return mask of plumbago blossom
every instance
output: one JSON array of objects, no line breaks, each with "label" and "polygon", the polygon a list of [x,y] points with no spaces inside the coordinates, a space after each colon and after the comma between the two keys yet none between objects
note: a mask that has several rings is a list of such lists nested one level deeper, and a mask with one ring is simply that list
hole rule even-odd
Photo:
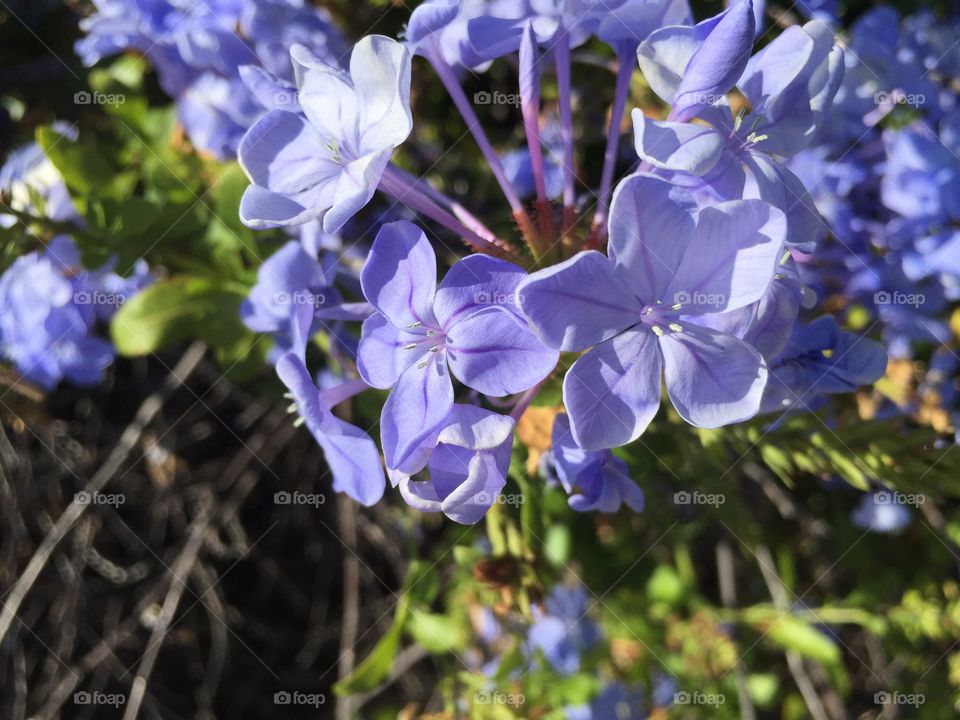
[{"label": "plumbago blossom", "polygon": [[[239,160],[252,181],[241,204],[241,218],[250,227],[341,231],[380,192],[464,242],[473,251],[440,276],[434,246],[423,226],[404,220],[382,225],[358,275],[364,303],[343,303],[323,255],[292,242],[265,265],[244,312],[250,326],[274,334],[283,351],[276,368],[328,457],[337,488],[368,504],[381,496],[386,477],[411,506],[469,524],[481,519],[508,482],[515,427],[543,384],[563,375],[563,413],[557,415],[543,469],[549,481],[562,487],[576,511],[643,509],[643,494],[613,450],[639,438],[660,410],[662,385],[680,418],[698,428],[719,428],[768,412],[801,412],[828,395],[876,381],[886,366],[882,347],[842,330],[829,316],[807,325],[800,315],[817,303],[798,266],[816,254],[823,220],[785,159],[802,155],[823,130],[843,77],[844,58],[825,20],[791,28],[751,58],[758,23],[750,0],[694,25],[688,3],[669,0],[550,2],[457,2],[434,0],[418,5],[400,42],[377,35],[358,41],[344,70],[296,44],[290,50],[293,80],[261,67],[243,70],[243,80],[265,111],[239,144]],[[502,238],[460,203],[391,162],[413,132],[410,92],[413,54],[422,56],[437,73],[503,192],[518,237]],[[618,61],[605,154],[592,208],[576,168],[571,79],[572,49],[595,39],[610,45]],[[458,80],[459,68],[478,70],[514,54],[526,148],[511,155],[494,148]],[[305,367],[306,338],[317,332],[345,334],[362,319],[355,363],[357,378],[321,391]],[[664,119],[632,112],[637,157],[632,171],[616,183],[622,123],[637,62],[649,85],[671,108]],[[331,406],[367,386],[389,391],[379,421],[380,453],[367,435],[332,421]],[[272,299],[295,288],[333,298],[332,302],[285,305]],[[556,115],[542,119],[541,84],[549,72],[556,78]],[[728,98],[735,88],[748,99],[750,112]],[[337,364],[351,378],[354,362],[340,355]],[[560,365],[560,353],[579,353]]]},{"label": "plumbago blossom", "polygon": [[[664,28],[652,34],[638,49],[639,64],[657,95],[672,105],[667,121],[648,120],[638,109],[633,112],[636,150],[646,166],[714,201],[756,197],[772,203],[788,214],[790,244],[808,252],[813,249],[819,222],[804,184],[777,159],[793,156],[809,144],[824,122],[843,75],[843,55],[828,24],[819,20],[787,29],[760,52],[750,58],[754,21],[748,2],[735,5],[721,15],[692,27]],[[735,86],[745,95],[751,109],[732,113],[727,94]],[[688,120],[699,117],[705,124],[688,124]]]},{"label": "plumbago blossom", "polygon": [[88,67],[107,57],[127,50],[143,53],[155,68],[161,86],[176,101],[181,122],[194,145],[220,159],[234,158],[241,137],[263,112],[262,104],[243,82],[243,70],[264,70],[292,83],[293,77],[288,50],[297,43],[336,66],[344,56],[346,44],[327,13],[303,0],[94,0],[95,12],[80,22],[86,36],[76,43],[76,52]]},{"label": "plumbago blossom", "polygon": [[115,274],[113,261],[91,271],[82,266],[78,249],[70,236],[62,235],[54,238],[42,252],[32,252],[19,257],[0,277],[0,355],[13,362],[22,377],[50,391],[63,379],[77,385],[95,385],[102,380],[105,369],[112,363],[115,353],[113,345],[95,332],[98,323],[108,321],[119,307],[153,280],[144,261],[138,262],[131,277]]}]

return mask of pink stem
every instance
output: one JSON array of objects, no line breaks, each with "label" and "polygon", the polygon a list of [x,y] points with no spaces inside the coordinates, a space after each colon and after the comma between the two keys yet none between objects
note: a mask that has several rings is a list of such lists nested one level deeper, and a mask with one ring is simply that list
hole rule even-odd
[{"label": "pink stem", "polygon": [[378,189],[394,198],[411,209],[431,219],[464,238],[475,249],[499,256],[504,255],[502,250],[466,226],[459,220],[442,208],[422,191],[388,165],[383,174]]},{"label": "pink stem", "polygon": [[634,68],[630,53],[621,51],[618,54],[620,61],[616,79],[615,97],[611,109],[611,114],[598,199],[598,205],[593,222],[593,228],[599,228],[605,225],[608,213],[620,136],[620,127],[629,93],[630,81]]},{"label": "pink stem", "polygon": [[512,210],[516,213],[525,213],[523,204],[506,175],[502,162],[490,143],[474,110],[463,90],[453,70],[443,57],[434,40],[434,45],[428,53],[427,57],[463,118],[498,182]]},{"label": "pink stem", "polygon": [[563,175],[564,179],[563,194],[564,209],[572,209],[575,201],[573,131],[571,92],[571,64],[569,38],[565,29],[554,48],[556,73],[557,77],[564,159]]}]

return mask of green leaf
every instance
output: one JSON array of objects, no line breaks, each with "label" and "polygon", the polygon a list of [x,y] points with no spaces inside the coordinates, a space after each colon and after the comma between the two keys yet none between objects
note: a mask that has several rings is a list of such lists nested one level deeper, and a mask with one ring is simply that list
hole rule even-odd
[{"label": "green leaf", "polygon": [[461,621],[448,616],[416,610],[412,610],[407,625],[407,629],[415,641],[428,651],[437,654],[456,651],[465,647],[468,641],[465,625]]},{"label": "green leaf", "polygon": [[436,572],[434,565],[421,561],[413,561],[409,567],[402,587],[398,594],[398,599],[393,623],[368,656],[356,667],[351,675],[335,684],[334,691],[340,695],[349,695],[368,691],[379,685],[389,674],[396,656],[399,650],[404,630],[408,623],[411,612],[410,603],[432,595]]},{"label": "green leaf", "polygon": [[669,565],[660,565],[654,571],[646,585],[647,594],[651,602],[661,602],[671,606],[678,606],[684,595],[684,588],[683,583],[676,571]]},{"label": "green leaf", "polygon": [[786,649],[794,651],[803,656],[827,665],[835,665],[841,661],[841,653],[835,642],[822,632],[791,615],[786,615],[774,620],[773,624],[765,628],[761,626],[760,630],[766,630],[766,638]]},{"label": "green leaf", "polygon": [[555,566],[560,567],[565,566],[569,560],[572,541],[570,531],[566,525],[560,524],[556,524],[548,527],[544,544],[545,555],[548,561]]},{"label": "green leaf", "polygon": [[409,614],[409,605],[405,598],[401,595],[393,623],[371,652],[354,670],[348,677],[334,684],[334,691],[339,695],[350,695],[368,691],[379,685],[389,674],[399,649],[404,627]]},{"label": "green leaf", "polygon": [[104,159],[104,155],[93,146],[75,142],[50,127],[39,127],[36,134],[37,143],[63,177],[69,188],[82,195],[101,192],[109,186],[114,176],[114,172],[109,163]]},{"label": "green leaf", "polygon": [[747,687],[750,697],[754,703],[762,708],[767,708],[772,706],[779,689],[779,680],[776,674],[772,673],[758,673],[747,676]]},{"label": "green leaf", "polygon": [[196,277],[182,276],[157,282],[136,295],[117,312],[111,324],[111,336],[119,353],[128,356],[145,355],[191,337],[199,337],[215,348],[226,349],[235,347],[243,335],[249,333],[239,319],[239,307],[244,296],[233,289],[226,289],[214,280]]}]

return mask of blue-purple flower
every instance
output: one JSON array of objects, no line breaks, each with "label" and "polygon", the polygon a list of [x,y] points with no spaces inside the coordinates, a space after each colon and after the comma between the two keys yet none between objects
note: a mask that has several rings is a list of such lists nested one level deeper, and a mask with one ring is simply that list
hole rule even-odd
[{"label": "blue-purple flower", "polygon": [[[834,43],[834,31],[823,21],[812,21],[802,27],[791,27],[751,58],[754,22],[749,2],[743,2],[693,27],[668,27],[654,33],[641,44],[638,55],[641,67],[653,90],[673,107],[666,121],[651,120],[638,110],[633,111],[636,151],[646,166],[714,201],[741,198],[761,198],[786,212],[790,227],[789,243],[809,251],[819,234],[819,218],[803,184],[777,159],[793,155],[809,145],[824,123],[843,76],[843,52]],[[750,112],[732,113],[726,94],[736,85],[750,102]],[[686,124],[693,118],[700,118],[707,124]]]},{"label": "blue-purple flower", "polygon": [[517,287],[526,276],[522,269],[506,261],[482,255],[472,255],[456,263],[437,286],[435,253],[423,232],[410,222],[401,221],[384,225],[375,240],[361,275],[362,292],[377,311],[364,322],[358,354],[358,370],[370,386],[393,389],[382,410],[381,439],[388,468],[402,470],[428,437],[432,437],[448,417],[455,399],[451,373],[467,386],[486,395],[500,397],[532,388],[553,370],[558,353],[543,346],[514,306]]},{"label": "blue-purple flower", "polygon": [[627,464],[608,450],[589,452],[579,447],[573,438],[568,417],[562,413],[556,416],[552,430],[552,442],[549,454],[544,456],[544,465],[549,477],[557,480],[569,496],[568,502],[573,509],[582,512],[595,510],[608,513],[616,512],[623,503],[639,513],[644,508],[644,497],[642,491],[630,476]]},{"label": "blue-purple flower", "polygon": [[297,67],[298,111],[272,110],[259,119],[242,140],[238,158],[253,183],[244,194],[240,210],[242,222],[256,229],[304,223],[321,217],[325,232],[336,232],[372,198],[395,148],[407,138],[413,124],[410,112],[410,54],[404,46],[384,36],[367,36],[357,43],[351,56],[349,73],[324,63],[302,46],[294,46],[291,55]]},{"label": "blue-purple flower", "polygon": [[543,610],[536,608],[534,614],[534,622],[530,628],[525,647],[528,656],[533,658],[540,652],[554,670],[563,675],[573,674],[579,670],[583,654],[597,644],[601,638],[601,630],[588,615],[589,610],[586,590],[581,586],[569,586],[557,585],[545,599]]},{"label": "blue-purple flower", "polygon": [[875,341],[841,330],[832,316],[823,316],[806,325],[798,325],[780,355],[769,363],[769,378],[763,397],[762,412],[787,410],[797,405],[804,407],[814,402],[821,394],[851,393],[860,386],[874,383],[884,374],[887,363],[886,349]]},{"label": "blue-purple flower", "polygon": [[[401,470],[390,470],[389,475],[392,483],[397,486],[406,502],[413,507],[426,512],[441,512],[456,522],[470,525],[480,520],[498,498],[505,483],[511,459],[514,419],[471,405],[455,404],[439,430],[426,440]],[[428,479],[418,481],[415,476],[425,469],[428,473]]]},{"label": "blue-purple flower", "polygon": [[333,412],[334,406],[369,388],[361,379],[349,380],[337,386],[320,389],[308,371],[306,364],[306,348],[313,320],[313,309],[305,303],[297,306],[293,330],[292,349],[280,357],[276,364],[277,374],[288,389],[294,403],[293,407],[322,448],[333,479],[333,490],[345,493],[362,505],[373,505],[382,497],[386,483],[378,448],[368,433],[336,416]]},{"label": "blue-purple flower", "polygon": [[582,252],[564,263],[533,273],[518,289],[519,304],[547,346],[566,351],[590,350],[575,362],[564,379],[564,401],[577,445],[591,452],[622,445],[639,437],[659,409],[661,372],[665,377],[668,394],[681,417],[695,426],[712,428],[748,419],[757,413],[767,376],[766,362],[757,350],[722,329],[723,314],[757,302],[768,289],[783,250],[787,223],[781,211],[759,200],[730,201],[699,209],[690,194],[654,176],[638,174],[623,181],[614,196],[610,220],[609,257],[594,251]]},{"label": "blue-purple flower", "polygon": [[44,252],[32,252],[18,258],[0,277],[0,355],[14,363],[23,377],[49,390],[63,379],[78,385],[94,385],[102,380],[105,369],[112,363],[115,352],[110,342],[94,334],[96,322],[109,319],[119,305],[152,280],[144,264],[139,264],[132,278],[122,278],[112,271],[112,262],[97,270],[87,271],[80,264],[79,253],[69,236],[58,236],[52,240]]}]

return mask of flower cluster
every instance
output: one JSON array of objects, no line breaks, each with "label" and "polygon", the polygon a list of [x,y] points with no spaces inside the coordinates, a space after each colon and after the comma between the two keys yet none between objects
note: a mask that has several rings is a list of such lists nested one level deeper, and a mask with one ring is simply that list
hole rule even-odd
[{"label": "flower cluster", "polygon": [[[866,13],[854,23],[845,42],[845,74],[829,116],[814,142],[789,160],[790,167],[809,189],[815,204],[825,220],[817,233],[827,238],[817,252],[797,257],[800,277],[831,305],[849,314],[865,311],[862,326],[879,328],[891,357],[903,361],[927,354],[932,346],[937,365],[954,356],[946,345],[950,338],[949,305],[960,297],[960,238],[955,227],[960,215],[960,100],[954,79],[960,74],[960,55],[954,45],[958,27],[955,21],[944,22],[927,11],[901,19],[893,9],[881,6]],[[945,414],[952,413],[955,392],[950,381],[941,384],[943,395],[934,402]],[[901,410],[914,411],[916,402],[902,401]]]},{"label": "flower cluster", "polygon": [[79,385],[92,385],[101,381],[106,367],[112,362],[115,352],[110,342],[93,334],[95,323],[108,321],[120,305],[153,280],[144,262],[137,263],[132,276],[125,278],[113,273],[113,262],[95,270],[87,270],[82,267],[77,249],[70,236],[58,236],[52,240],[43,252],[34,252],[21,256],[0,277],[0,355],[14,363],[22,377],[49,390],[63,379]]},{"label": "flower cluster", "polygon": [[[337,487],[367,504],[381,497],[387,477],[412,506],[470,524],[484,515],[506,483],[515,426],[541,386],[562,374],[564,414],[557,417],[545,472],[565,489],[577,510],[642,509],[644,496],[611,450],[636,440],[659,412],[662,382],[676,414],[694,427],[715,428],[748,420],[761,412],[806,410],[829,394],[850,391],[879,379],[887,362],[883,346],[842,329],[830,315],[807,323],[799,318],[817,302],[798,266],[818,256],[823,221],[802,180],[788,167],[823,137],[848,64],[823,8],[804,8],[815,20],[788,29],[753,55],[757,10],[749,0],[695,25],[686,3],[671,0],[562,3],[458,3],[436,0],[415,9],[402,43],[379,35],[360,39],[344,69],[298,43],[290,49],[297,103],[272,107],[254,123],[239,145],[239,159],[251,181],[241,204],[241,220],[252,228],[320,226],[325,233],[339,232],[379,191],[462,239],[476,253],[456,261],[438,283],[436,253],[424,227],[405,220],[382,225],[358,278],[365,303],[343,303],[325,261],[291,243],[266,264],[245,312],[249,326],[275,334],[286,353],[276,366],[309,426],[326,450]],[[460,204],[391,161],[413,130],[410,91],[413,54],[423,56],[438,74],[503,191],[520,237],[502,237]],[[572,118],[571,49],[594,38],[609,44],[619,62],[604,163],[596,193],[578,177]],[[517,55],[519,107],[528,147],[518,156],[495,151],[457,77],[458,68],[481,69],[511,53]],[[323,329],[349,354],[350,320],[363,320],[353,372],[347,362],[341,385],[320,390],[305,368],[305,338]],[[386,477],[371,437],[352,425],[348,434],[329,412],[334,403],[368,386],[390,391],[378,425]],[[635,167],[615,184],[622,121],[637,61],[644,79],[670,110],[658,118],[633,109]],[[554,117],[540,98],[546,70],[553,69],[558,99]],[[324,297],[326,302],[277,305],[269,295]],[[285,78],[259,72],[264,87],[281,87]],[[335,446],[356,442],[355,454]]]},{"label": "flower cluster", "polygon": [[274,104],[296,104],[295,96],[281,88],[262,98],[257,95],[259,73],[268,72],[292,82],[293,76],[288,57],[289,47],[300,42],[333,65],[343,56],[344,40],[326,13],[303,0],[201,0],[197,2],[121,0],[94,0],[96,12],[80,23],[86,36],[77,43],[77,52],[86,65],[92,65],[102,58],[127,50],[143,53],[156,69],[162,88],[177,101],[181,123],[195,146],[221,159],[234,157],[241,137],[263,111]]}]

